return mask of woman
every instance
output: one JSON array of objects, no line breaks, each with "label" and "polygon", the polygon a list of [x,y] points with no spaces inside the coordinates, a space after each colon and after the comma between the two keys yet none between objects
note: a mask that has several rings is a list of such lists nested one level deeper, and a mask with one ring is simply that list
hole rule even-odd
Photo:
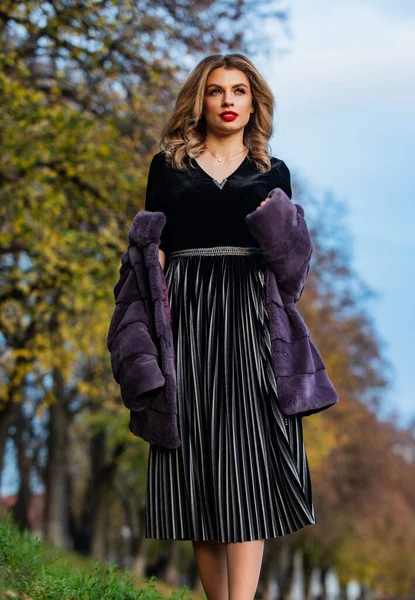
[{"label": "woman", "polygon": [[268,154],[268,142],[272,132],[274,100],[271,90],[249,59],[240,54],[210,55],[197,65],[180,91],[175,108],[161,135],[163,150],[153,157],[149,171],[145,210],[164,212],[166,219],[159,246],[159,257],[167,282],[177,367],[177,402],[181,446],[173,450],[150,444],[146,504],[146,536],[155,539],[192,539],[200,577],[208,599],[253,599],[257,587],[265,539],[289,534],[315,522],[309,471],[303,440],[301,415],[284,416],[279,408],[275,378],[271,366],[271,349],[265,298],[265,260],[258,243],[245,226],[244,216],[268,202],[267,193],[278,186],[291,198],[290,172],[283,161]]}]

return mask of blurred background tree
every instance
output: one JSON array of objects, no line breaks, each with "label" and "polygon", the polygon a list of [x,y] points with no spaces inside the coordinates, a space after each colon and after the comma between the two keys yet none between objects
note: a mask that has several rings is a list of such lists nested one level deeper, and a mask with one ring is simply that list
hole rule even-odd
[{"label": "blurred background tree", "polygon": [[[149,571],[147,563],[159,561],[157,575],[176,585],[183,571],[200,587],[189,543],[148,541],[143,537],[147,444],[129,433],[128,416],[111,373],[106,336],[113,305],[113,290],[130,223],[143,204],[149,161],[155,150],[160,129],[171,110],[178,91],[193,63],[207,53],[238,51],[253,56],[277,51],[258,25],[266,19],[284,26],[289,15],[279,2],[262,0],[173,2],[75,1],[1,3],[0,102],[0,460],[3,465],[7,443],[14,444],[20,484],[12,513],[22,528],[30,526],[30,507],[34,496],[44,489],[43,536],[54,544],[105,560],[112,556],[140,576]],[[414,465],[400,449],[414,447],[413,432],[403,432],[392,422],[382,424],[376,416],[392,374],[366,304],[374,295],[353,270],[350,252],[351,241],[343,221],[342,206],[330,195],[315,199],[294,174],[296,201],[304,205],[315,248],[310,276],[299,307],[322,354],[341,401],[335,408],[303,421],[314,492],[317,524],[286,538],[267,541],[259,593],[270,598],[270,583],[277,576],[282,598],[289,596],[294,552],[302,550],[308,589],[313,567],[320,567],[322,578],[329,568],[335,568],[343,587],[351,578],[396,597],[411,593],[415,584],[411,561],[415,553]]]}]

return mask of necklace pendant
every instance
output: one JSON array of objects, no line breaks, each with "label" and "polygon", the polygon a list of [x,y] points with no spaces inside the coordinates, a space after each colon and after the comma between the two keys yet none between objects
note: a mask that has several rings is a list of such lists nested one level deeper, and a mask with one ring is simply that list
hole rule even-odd
[{"label": "necklace pendant", "polygon": [[218,162],[222,162],[222,159],[218,158]]}]

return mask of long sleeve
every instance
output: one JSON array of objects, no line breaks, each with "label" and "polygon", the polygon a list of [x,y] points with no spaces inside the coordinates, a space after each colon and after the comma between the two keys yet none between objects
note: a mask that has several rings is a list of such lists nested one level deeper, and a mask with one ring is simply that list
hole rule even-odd
[{"label": "long sleeve", "polygon": [[290,199],[292,198],[291,175],[289,170],[285,162],[281,160],[281,164],[279,165],[280,179],[279,187],[285,192]]},{"label": "long sleeve", "polygon": [[[167,216],[167,207],[166,198],[167,198],[165,177],[163,165],[165,160],[163,154],[158,153],[153,156],[149,169],[147,183],[145,205],[145,210],[152,212],[163,212]],[[159,247],[163,252],[167,253],[166,232],[167,231],[163,230],[160,237],[160,243]]]},{"label": "long sleeve", "polygon": [[137,286],[136,277],[127,252],[122,256],[122,264],[119,271],[119,279],[114,288],[115,309],[112,316],[107,337],[107,346],[111,356],[111,363],[114,379],[121,387],[121,393],[123,401],[126,407],[133,411],[141,411],[151,406],[154,401],[154,390],[163,387],[165,383],[165,378],[159,366],[157,347],[150,335],[148,319],[144,301]]}]

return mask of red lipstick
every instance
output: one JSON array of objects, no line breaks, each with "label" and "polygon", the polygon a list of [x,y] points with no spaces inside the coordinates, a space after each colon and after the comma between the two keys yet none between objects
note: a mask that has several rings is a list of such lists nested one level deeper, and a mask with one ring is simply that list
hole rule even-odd
[{"label": "red lipstick", "polygon": [[220,117],[224,120],[228,121],[232,121],[236,119],[238,115],[236,112],[232,111],[223,111],[220,115]]}]

